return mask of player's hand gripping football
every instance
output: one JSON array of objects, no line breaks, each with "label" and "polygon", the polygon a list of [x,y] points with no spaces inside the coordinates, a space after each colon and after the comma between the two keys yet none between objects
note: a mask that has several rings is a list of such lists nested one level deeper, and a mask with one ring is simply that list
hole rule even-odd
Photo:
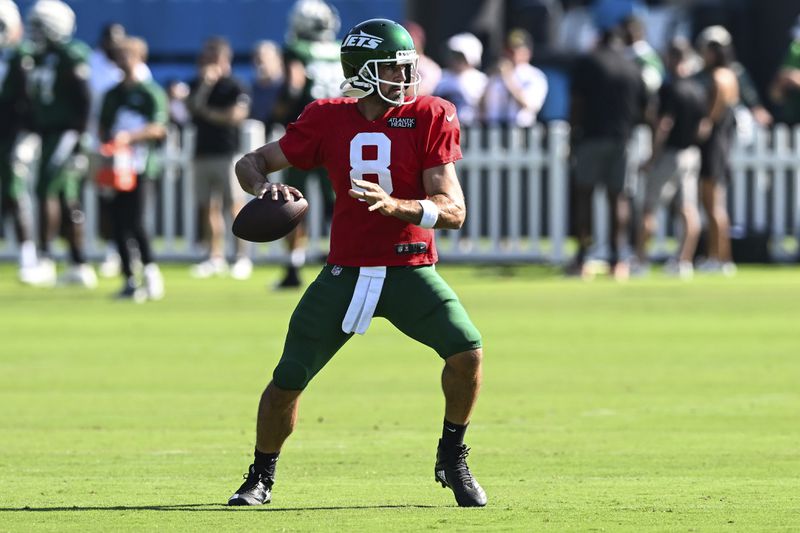
[{"label": "player's hand gripping football", "polygon": [[385,216],[392,216],[397,209],[398,205],[397,200],[384,191],[378,184],[364,180],[358,180],[352,179],[352,184],[364,190],[349,189],[348,193],[351,197],[364,200],[369,204],[368,211],[376,211]]},{"label": "player's hand gripping football", "polygon": [[254,189],[254,195],[258,198],[262,198],[268,195],[274,200],[279,200],[279,194],[282,194],[285,200],[292,201],[302,198],[303,194],[296,188],[280,183],[272,183],[266,182]]}]

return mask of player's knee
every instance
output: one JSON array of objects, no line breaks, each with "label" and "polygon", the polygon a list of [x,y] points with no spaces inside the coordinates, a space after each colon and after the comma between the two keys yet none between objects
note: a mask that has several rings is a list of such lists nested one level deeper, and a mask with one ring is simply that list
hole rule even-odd
[{"label": "player's knee", "polygon": [[300,363],[292,360],[281,360],[273,372],[273,382],[278,388],[289,390],[303,390],[307,384],[310,377],[308,369]]},{"label": "player's knee", "polygon": [[273,380],[265,389],[262,396],[270,406],[282,410],[289,406],[298,398],[302,391],[298,390],[291,390],[285,389],[276,384]]},{"label": "player's knee", "polygon": [[445,361],[447,365],[458,373],[467,374],[473,374],[479,372],[482,364],[482,349],[479,348],[474,349],[458,353],[448,357]]}]

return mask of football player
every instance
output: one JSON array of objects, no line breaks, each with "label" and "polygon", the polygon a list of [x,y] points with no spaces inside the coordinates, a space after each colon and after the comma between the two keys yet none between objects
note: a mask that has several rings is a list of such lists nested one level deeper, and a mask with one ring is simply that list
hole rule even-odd
[{"label": "football player", "polygon": [[[316,99],[341,96],[340,86],[342,71],[339,59],[339,46],[335,39],[340,27],[339,17],[335,9],[323,0],[299,0],[293,7],[289,17],[289,30],[284,48],[284,60],[286,67],[285,83],[274,112],[276,121],[285,125],[295,120],[307,104]],[[306,226],[301,222],[297,229],[287,236],[287,243],[290,253],[290,261],[283,279],[277,284],[275,288],[295,288],[300,286],[299,270],[306,263]],[[321,174],[319,169],[312,172],[290,167],[287,171],[285,183],[304,192],[311,176]],[[330,214],[334,198],[334,193],[328,181],[324,177],[318,181],[325,203],[326,214]]]},{"label": "football player", "polygon": [[296,423],[299,397],[307,384],[355,333],[364,334],[373,316],[385,317],[403,333],[434,349],[443,360],[442,385],[446,402],[442,434],[436,457],[435,480],[453,491],[459,506],[485,506],[487,495],[469,471],[463,439],[481,384],[482,338],[453,291],[437,273],[434,228],[457,229],[465,222],[465,203],[453,163],[461,158],[459,125],[454,105],[436,97],[417,97],[417,56],[411,37],[401,25],[387,19],[373,19],[358,24],[347,33],[341,45],[341,61],[346,79],[341,88],[347,97],[317,100],[308,105],[282,138],[244,156],[235,166],[242,188],[255,195],[292,200],[302,195],[295,187],[266,181],[269,174],[290,166],[307,169],[323,165],[336,193],[328,262],[306,291],[292,316],[281,359],[261,397],[258,414],[255,459],[242,486],[229,498],[229,505],[252,505],[270,502],[279,452]]},{"label": "football player", "polygon": [[3,118],[0,122],[0,227],[7,216],[12,219],[16,238],[20,246],[19,269],[19,280],[25,283],[36,283],[38,279],[36,248],[32,238],[30,205],[25,183],[16,160],[16,148],[26,115],[27,100],[25,95],[24,74],[21,65],[18,47],[22,36],[22,23],[16,4],[11,0],[0,0],[0,114]]},{"label": "football player", "polygon": [[69,6],[60,0],[38,0],[28,11],[26,32],[30,41],[23,51],[22,65],[26,73],[28,92],[31,102],[31,117],[33,130],[40,135],[42,144],[36,189],[39,202],[39,241],[42,276],[49,282],[55,282],[55,265],[50,256],[50,245],[63,225],[63,233],[68,242],[72,266],[62,278],[63,282],[93,288],[98,284],[94,270],[86,261],[83,249],[83,226],[85,218],[80,205],[81,182],[86,173],[88,162],[82,150],[81,138],[86,129],[89,115],[90,101],[88,57],[91,51],[86,44],[72,38],[75,28],[75,14]]}]

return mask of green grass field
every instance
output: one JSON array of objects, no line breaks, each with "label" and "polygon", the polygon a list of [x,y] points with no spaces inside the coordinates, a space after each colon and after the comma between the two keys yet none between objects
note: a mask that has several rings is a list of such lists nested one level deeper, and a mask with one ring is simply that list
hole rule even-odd
[{"label": "green grass field", "polygon": [[441,267],[485,337],[485,385],[466,440],[473,449],[469,463],[491,498],[485,509],[457,509],[451,494],[434,483],[432,471],[443,406],[438,380],[441,363],[433,352],[405,338],[383,320],[375,321],[366,336],[354,338],[312,383],[302,401],[299,426],[283,452],[272,504],[251,510],[223,506],[251,459],[256,401],[279,356],[288,319],[299,294],[266,291],[279,272],[262,266],[250,282],[190,280],[185,265],[166,268],[167,299],[139,306],[110,299],[118,281],[104,281],[94,293],[75,289],[37,290],[17,286],[11,264],[0,265],[0,531],[216,530],[221,531],[416,531],[421,530],[532,531],[799,531],[800,515],[800,268],[743,268],[734,280],[701,277],[689,284],[660,277],[619,285],[601,278],[590,284],[558,277],[543,267],[507,268]]}]

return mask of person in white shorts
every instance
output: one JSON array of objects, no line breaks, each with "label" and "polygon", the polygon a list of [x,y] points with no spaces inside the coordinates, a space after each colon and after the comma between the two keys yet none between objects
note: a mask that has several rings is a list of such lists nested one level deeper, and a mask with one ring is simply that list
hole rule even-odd
[{"label": "person in white shorts", "polygon": [[698,182],[700,166],[700,153],[697,145],[700,126],[707,105],[702,86],[688,77],[691,73],[688,61],[693,51],[685,40],[672,41],[667,54],[667,65],[670,77],[659,92],[659,110],[653,136],[653,156],[644,166],[646,174],[642,223],[637,240],[637,264],[634,268],[634,274],[645,272],[647,263],[647,242],[656,230],[656,209],[663,203],[670,203],[674,198],[683,222],[684,232],[677,260],[667,262],[667,271],[686,279],[693,276],[693,259],[700,231],[700,223],[698,209]]}]

